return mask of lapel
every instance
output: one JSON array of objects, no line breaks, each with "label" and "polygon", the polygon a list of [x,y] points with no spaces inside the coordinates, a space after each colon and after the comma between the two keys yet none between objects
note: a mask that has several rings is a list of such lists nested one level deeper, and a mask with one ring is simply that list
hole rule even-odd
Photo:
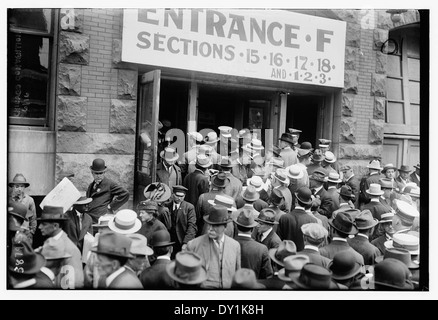
[{"label": "lapel", "polygon": [[90,187],[90,197],[92,197],[97,194],[101,193],[106,189],[107,179],[105,176],[95,191],[94,188],[95,183],[94,180]]},{"label": "lapel", "polygon": [[80,234],[78,239],[83,239],[88,230],[92,223],[92,219],[91,218],[88,214],[84,213],[83,212],[82,221],[82,229],[80,230]]}]

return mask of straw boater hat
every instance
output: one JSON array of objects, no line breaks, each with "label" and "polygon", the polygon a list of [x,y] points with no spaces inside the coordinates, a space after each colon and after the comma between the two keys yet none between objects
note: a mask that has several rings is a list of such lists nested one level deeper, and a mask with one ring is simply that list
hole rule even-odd
[{"label": "straw boater hat", "polygon": [[285,171],[286,170],[278,169],[274,172],[276,173],[271,173],[271,176],[280,182],[286,185],[289,185],[290,183],[290,181]]},{"label": "straw boater hat", "polygon": [[254,138],[248,144],[241,148],[246,149],[252,151],[260,151],[264,149],[263,145],[262,144],[261,140]]},{"label": "straw boater hat", "polygon": [[177,153],[175,148],[171,147],[167,147],[162,151],[160,153],[160,157],[164,159],[164,160],[168,162],[172,162],[176,161],[179,157],[178,153]]},{"label": "straw boater hat", "polygon": [[195,252],[187,251],[181,251],[176,254],[175,259],[166,265],[166,273],[174,280],[179,283],[186,284],[190,285],[199,284],[207,280],[207,272],[205,267],[203,258]]},{"label": "straw boater hat", "polygon": [[108,222],[108,227],[112,230],[118,233],[123,234],[129,234],[137,232],[141,227],[142,223],[137,217],[137,213],[130,209],[122,209],[116,213],[114,217]]},{"label": "straw boater hat", "polygon": [[116,232],[109,232],[100,235],[97,246],[96,248],[91,249],[91,251],[101,254],[127,258],[135,258],[130,252],[132,241],[126,235],[120,234]]},{"label": "straw boater hat", "polygon": [[105,214],[99,217],[98,222],[97,224],[93,224],[92,227],[95,228],[104,228],[108,227],[108,222],[113,219],[115,215],[113,214],[111,214],[107,213],[109,214]]},{"label": "straw boater hat", "polygon": [[287,168],[286,167],[286,172],[287,176],[291,179],[299,180],[300,179],[304,176],[304,172],[301,170],[299,166],[295,164],[296,165],[292,165]]},{"label": "straw boater hat", "polygon": [[327,181],[333,183],[338,183],[342,182],[342,179],[340,179],[340,175],[336,172],[332,172],[334,171],[330,172],[328,176]]},{"label": "straw boater hat", "polygon": [[413,255],[418,255],[419,253],[419,238],[413,235],[405,233],[395,233],[393,236],[392,240],[389,240],[383,243],[386,249],[391,248],[402,248],[407,250]]},{"label": "straw boater hat", "polygon": [[257,191],[261,191],[263,188],[263,181],[261,177],[257,175],[253,175],[251,178],[247,179],[247,186],[253,186],[256,190]]},{"label": "straw boater hat", "polygon": [[196,158],[196,164],[201,167],[203,168],[207,168],[211,166],[212,165],[212,161],[210,157],[204,154],[198,154]]},{"label": "straw boater hat", "polygon": [[213,205],[217,205],[226,207],[228,211],[233,212],[237,210],[234,206],[234,200],[232,197],[224,195],[221,195],[217,194],[214,199],[215,200],[207,200],[209,204]]},{"label": "straw boater hat", "polygon": [[326,151],[324,155],[324,161],[328,163],[335,163],[336,161],[337,160],[335,155],[330,151]]},{"label": "straw boater hat", "polygon": [[23,174],[19,173],[17,173],[11,182],[8,183],[9,187],[12,187],[17,184],[22,184],[26,187],[29,187],[30,184],[26,181],[26,179]]},{"label": "straw boater hat", "polygon": [[395,199],[394,202],[397,208],[396,210],[396,214],[405,224],[412,225],[415,219],[415,218],[419,217],[419,211],[412,205],[406,202],[401,200]]},{"label": "straw boater hat", "polygon": [[394,169],[394,171],[395,171],[399,170],[391,163],[389,163],[385,165],[384,166],[382,170],[382,173],[385,174],[388,169]]},{"label": "straw boater hat", "polygon": [[381,190],[381,185],[376,183],[371,183],[369,187],[370,188],[366,190],[366,193],[370,194],[368,195],[379,196],[384,194],[384,191]]},{"label": "straw boater hat", "polygon": [[381,171],[382,169],[380,165],[380,161],[378,160],[372,160],[367,166],[367,168],[372,169],[379,170]]}]

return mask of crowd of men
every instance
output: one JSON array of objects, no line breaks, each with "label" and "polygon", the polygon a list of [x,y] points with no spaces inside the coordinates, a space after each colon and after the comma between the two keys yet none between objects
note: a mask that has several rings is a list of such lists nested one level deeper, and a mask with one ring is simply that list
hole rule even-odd
[{"label": "crowd of men", "polygon": [[[291,129],[281,135],[277,145],[267,149],[251,130],[240,130],[237,138],[230,135],[232,128],[221,126],[218,134],[213,130],[204,137],[198,132],[188,133],[190,150],[181,155],[170,145],[161,149],[155,182],[144,188],[144,198],[131,209],[125,208],[130,194],[123,186],[106,176],[107,168],[104,159],[96,158],[90,167],[93,180],[86,191],[66,213],[62,207],[47,205],[43,206],[41,216],[37,217],[34,200],[24,191],[29,185],[23,174],[18,173],[9,183],[8,220],[8,289],[89,289],[200,290],[204,289],[323,290],[419,290],[420,200],[420,164],[411,169],[406,164],[398,168],[389,162],[382,167],[379,159],[370,159],[367,167],[368,173],[360,177],[355,175],[360,169],[344,164],[340,165],[331,149],[331,140],[320,139],[316,149],[307,141],[299,142],[301,130]],[[42,246],[34,249],[33,238],[37,227],[45,239]]]}]

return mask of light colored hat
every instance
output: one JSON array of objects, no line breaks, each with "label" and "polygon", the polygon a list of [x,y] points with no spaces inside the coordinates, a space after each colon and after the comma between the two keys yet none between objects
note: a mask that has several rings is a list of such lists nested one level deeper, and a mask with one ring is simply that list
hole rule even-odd
[{"label": "light colored hat", "polygon": [[378,222],[379,224],[384,223],[392,222],[394,215],[394,213],[392,212],[389,212],[381,214],[381,218]]},{"label": "light colored hat", "polygon": [[249,143],[244,147],[247,149],[259,151],[259,150],[263,150],[265,148],[262,145],[262,144],[261,140],[253,138],[250,143]]},{"label": "light colored hat", "polygon": [[162,151],[160,153],[160,157],[169,162],[176,161],[179,157],[179,155],[177,153],[175,148],[171,147],[167,147]]},{"label": "light colored hat", "polygon": [[231,136],[231,132],[232,128],[228,126],[219,126],[218,129],[220,130],[220,134],[224,137],[226,138],[230,138]]},{"label": "light colored hat", "polygon": [[195,140],[195,141],[200,142],[203,140],[203,135],[198,132],[188,132],[187,135]]},{"label": "light colored hat", "polygon": [[191,285],[199,284],[207,280],[207,272],[205,266],[204,260],[201,256],[194,252],[188,251],[182,251],[177,253],[174,260],[167,264],[166,269],[167,274],[174,280],[180,283]]},{"label": "light colored hat", "polygon": [[319,147],[326,148],[328,148],[331,142],[331,140],[321,138],[320,140],[319,138]]},{"label": "light colored hat", "polygon": [[251,178],[247,179],[247,186],[255,186],[253,187],[257,190],[255,191],[261,191],[263,188],[263,181],[261,177],[257,175],[253,175]]},{"label": "light colored hat", "polygon": [[383,244],[387,248],[403,248],[407,250],[413,255],[418,255],[419,253],[419,238],[413,235],[404,233],[396,233],[395,235],[394,233],[392,240],[387,241]]},{"label": "light colored hat", "polygon": [[302,254],[295,254],[297,255],[292,255],[288,256],[283,260],[284,268],[279,270],[278,274],[278,278],[282,280],[287,282],[292,281],[291,277],[289,277],[293,274],[299,273],[306,264],[310,262],[310,260],[309,256]]},{"label": "light colored hat", "polygon": [[72,257],[72,254],[71,254],[66,251],[65,242],[63,241],[56,240],[52,237],[49,237],[44,243],[42,247],[41,253],[45,258],[47,260],[51,260],[68,258]]},{"label": "light colored hat", "polygon": [[108,226],[109,221],[113,219],[115,215],[113,214],[108,214],[110,213],[106,214],[105,214],[99,217],[98,222],[97,224],[93,224],[92,227],[97,228],[109,227]]},{"label": "light colored hat", "polygon": [[17,173],[11,182],[8,183],[9,187],[13,187],[11,186],[18,184],[22,184],[26,187],[28,187],[30,185],[27,181],[23,174],[19,173]]},{"label": "light colored hat", "polygon": [[131,234],[137,232],[141,227],[141,221],[137,217],[137,213],[130,209],[123,209],[118,211],[114,217],[108,222],[108,226],[111,230],[116,232],[120,234]]},{"label": "light colored hat", "polygon": [[233,206],[234,204],[234,199],[231,197],[223,195],[219,195],[219,194],[215,196],[214,200],[207,200],[209,204],[214,205],[218,205],[223,206],[227,208],[227,210],[232,212],[238,210]]},{"label": "light colored hat", "polygon": [[218,142],[219,140],[216,132],[215,131],[212,131],[208,132],[204,139],[204,142],[207,144],[214,144]]},{"label": "light colored hat", "polygon": [[329,163],[335,163],[336,161],[337,160],[335,155],[330,151],[326,151],[324,155],[325,159],[324,160]]},{"label": "light colored hat", "polygon": [[419,211],[412,205],[406,202],[401,200],[395,199],[394,202],[397,207],[396,214],[399,218],[409,224],[412,224],[415,218],[419,217]]},{"label": "light colored hat", "polygon": [[326,238],[328,235],[328,230],[318,223],[308,223],[302,225],[301,228],[302,233],[307,236],[311,238],[316,240],[320,240]]},{"label": "light colored hat", "polygon": [[91,203],[94,200],[91,198],[86,197],[88,196],[82,196],[73,204],[76,205],[83,205]]},{"label": "light colored hat", "polygon": [[332,171],[332,172],[329,173],[327,180],[329,182],[335,183],[339,183],[342,182],[342,179],[340,179],[340,175],[337,173]]},{"label": "light colored hat", "polygon": [[126,236],[132,240],[132,241],[130,249],[130,253],[134,255],[138,255],[149,256],[154,254],[153,250],[147,244],[147,238],[141,234],[135,233],[131,234],[127,234]]},{"label": "light colored hat", "polygon": [[367,168],[372,169],[380,170],[381,171],[382,169],[380,165],[380,161],[376,160],[372,160],[367,166]]},{"label": "light colored hat", "polygon": [[394,169],[394,171],[397,171],[398,170],[397,167],[396,167],[391,163],[389,163],[385,165],[384,166],[382,170],[382,173],[384,173],[389,169]]},{"label": "light colored hat", "polygon": [[211,158],[204,154],[198,154],[196,160],[196,164],[204,168],[207,168],[211,166],[212,165],[212,161]]},{"label": "light colored hat", "polygon": [[289,185],[290,183],[290,181],[285,171],[286,170],[278,169],[277,169],[273,175],[271,172],[272,177],[273,177],[282,183],[286,185]]},{"label": "light colored hat", "polygon": [[366,190],[366,193],[377,196],[385,194],[383,193],[385,192],[381,190],[381,186],[380,184],[372,183],[371,185],[370,183],[369,189]]},{"label": "light colored hat", "polygon": [[296,180],[300,179],[304,176],[304,172],[301,170],[299,166],[295,165],[292,165],[287,168],[286,167],[286,172],[287,176],[291,179],[296,179]]}]

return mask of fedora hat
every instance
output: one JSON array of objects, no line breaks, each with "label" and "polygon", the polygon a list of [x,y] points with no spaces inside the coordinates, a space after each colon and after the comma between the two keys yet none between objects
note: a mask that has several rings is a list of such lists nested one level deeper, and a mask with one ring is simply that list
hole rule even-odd
[{"label": "fedora hat", "polygon": [[272,191],[269,199],[270,203],[276,206],[279,206],[284,198],[284,196],[281,191],[277,190],[279,189],[276,189],[272,190]]},{"label": "fedora hat", "polygon": [[30,185],[26,180],[26,179],[23,174],[19,173],[17,173],[14,177],[12,181],[8,183],[9,187],[13,187],[11,186],[18,184],[22,184],[26,187],[28,187]]},{"label": "fedora hat", "polygon": [[301,230],[303,234],[304,235],[311,238],[315,240],[321,240],[325,239],[328,235],[328,230],[324,227],[318,223],[306,223],[301,226]]},{"label": "fedora hat", "polygon": [[396,214],[401,220],[407,224],[412,224],[415,219],[415,218],[419,217],[419,211],[412,205],[406,202],[401,200],[395,199],[394,202],[397,208],[396,209]]},{"label": "fedora hat", "polygon": [[383,178],[379,179],[379,184],[381,185],[381,189],[393,189],[395,188],[394,183],[391,179],[386,178]]},{"label": "fedora hat", "polygon": [[46,260],[43,255],[34,251],[30,244],[26,241],[16,243],[12,244],[12,249],[8,264],[8,270],[14,273],[20,274],[24,274],[29,275],[38,273],[42,267],[44,267],[46,263]]},{"label": "fedora hat", "polygon": [[358,231],[357,227],[355,226],[354,221],[352,217],[349,213],[343,212],[342,211],[338,213],[334,219],[329,219],[328,221],[331,226],[338,231],[346,234],[353,235],[357,233]]},{"label": "fedora hat", "polygon": [[8,209],[8,214],[9,214],[16,217],[20,219],[20,221],[28,221],[28,218],[26,217],[27,211],[27,207],[21,203],[16,201],[9,201],[7,211]]},{"label": "fedora hat", "polygon": [[355,217],[355,222],[357,229],[362,230],[366,230],[371,228],[377,225],[378,224],[378,220],[374,218],[370,210],[366,209],[362,211]]},{"label": "fedora hat", "polygon": [[334,171],[330,172],[328,176],[327,181],[333,183],[338,183],[342,182],[342,179],[340,179],[340,175],[336,172],[332,172]]},{"label": "fedora hat", "polygon": [[94,200],[91,198],[86,197],[88,196],[82,196],[73,204],[76,205],[83,205],[91,203]]},{"label": "fedora hat", "polygon": [[189,132],[186,134],[197,142],[202,142],[203,140],[203,135],[198,132]]},{"label": "fedora hat", "polygon": [[127,234],[126,236],[132,240],[131,246],[130,249],[130,253],[133,255],[137,255],[148,256],[153,255],[153,251],[147,244],[147,238],[141,234],[137,233],[132,233],[134,234]]},{"label": "fedora hat", "polygon": [[358,274],[361,270],[361,265],[357,262],[355,257],[352,251],[348,250],[344,250],[338,252],[334,255],[333,260],[329,263],[327,267],[332,273],[332,278],[336,280],[345,280],[353,277]]},{"label": "fedora hat", "polygon": [[146,199],[153,200],[159,203],[161,203],[166,201],[170,198],[171,194],[171,190],[169,186],[167,184],[159,182],[154,182],[156,183],[152,183],[145,187],[144,191],[144,195]]},{"label": "fedora hat", "polygon": [[52,237],[49,237],[44,243],[42,247],[41,253],[45,258],[47,260],[63,259],[73,257],[71,256],[73,255],[66,251],[65,241],[56,240]]},{"label": "fedora hat", "polygon": [[298,165],[292,165],[287,168],[286,167],[286,172],[287,176],[291,179],[295,179],[296,180],[300,179],[304,176],[304,172],[302,171]]},{"label": "fedora hat", "polygon": [[328,163],[335,163],[336,161],[337,160],[335,155],[330,151],[326,151],[324,155],[324,161],[326,161]]},{"label": "fedora hat", "polygon": [[378,263],[382,262],[385,259],[389,258],[393,258],[403,262],[409,269],[417,269],[419,268],[419,264],[412,261],[411,257],[411,253],[406,249],[402,248],[386,248],[384,255],[379,256],[375,258],[375,262]]},{"label": "fedora hat", "polygon": [[250,185],[245,188],[245,189],[241,194],[242,198],[247,201],[252,202],[256,201],[260,196],[261,195],[257,192],[255,187],[251,185]]},{"label": "fedora hat", "polygon": [[311,263],[308,263],[304,265],[299,274],[293,274],[290,276],[292,281],[301,289],[339,289],[339,287],[332,279],[332,272],[322,266]]},{"label": "fedora hat", "polygon": [[297,148],[297,156],[298,158],[309,157],[312,155],[312,148],[308,149],[303,147],[304,142],[301,146],[301,148]]},{"label": "fedora hat", "polygon": [[292,145],[294,145],[295,141],[295,140],[292,134],[290,133],[283,133],[279,139],[280,140],[288,143]]},{"label": "fedora hat", "polygon": [[224,172],[218,172],[213,178],[211,182],[212,185],[216,187],[223,188],[227,187],[229,185],[230,181],[230,180]]},{"label": "fedora hat", "polygon": [[378,285],[375,289],[388,289],[409,290],[413,290],[414,288],[413,284],[408,280],[407,275],[409,274],[409,270],[407,266],[402,262],[396,259],[392,258],[387,258],[381,262],[374,265],[374,284]]},{"label": "fedora hat", "polygon": [[212,165],[212,161],[210,157],[204,154],[198,154],[196,158],[196,164],[201,167],[203,168],[207,168],[211,166]]},{"label": "fedora hat", "polygon": [[392,212],[389,212],[381,214],[381,218],[378,223],[380,224],[383,223],[392,223],[393,217],[394,217],[394,213]]},{"label": "fedora hat", "polygon": [[201,256],[194,252],[188,251],[181,251],[176,254],[175,259],[169,263],[166,267],[166,272],[171,278],[179,283],[186,284],[190,285],[199,284],[207,280],[207,273],[206,269],[204,265],[204,260]]},{"label": "fedora hat", "polygon": [[103,254],[121,257],[130,258],[134,258],[130,251],[132,240],[125,235],[115,232],[109,232],[100,235],[98,241],[97,247],[90,250],[99,254]]},{"label": "fedora hat", "polygon": [[157,247],[161,247],[170,246],[174,244],[176,242],[172,242],[171,239],[170,233],[166,230],[157,230],[152,233],[150,242],[150,246],[154,248]]},{"label": "fedora hat", "polygon": [[306,264],[310,262],[309,256],[302,254],[295,254],[297,255],[292,255],[287,257],[283,259],[284,268],[280,269],[278,272],[278,278],[284,281],[288,282],[292,281],[291,276],[295,274],[299,274],[299,273]]},{"label": "fedora hat", "polygon": [[108,227],[108,225],[109,221],[113,219],[115,215],[107,213],[99,217],[98,222],[97,224],[93,224],[92,227],[97,228],[103,228]]},{"label": "fedora hat", "polygon": [[102,172],[106,171],[107,167],[106,168],[105,162],[104,160],[100,158],[95,158],[97,159],[94,159],[90,168],[93,172]]},{"label": "fedora hat", "polygon": [[312,157],[313,158],[311,158],[313,162],[322,162],[324,159],[324,155],[322,153],[321,149],[315,149],[313,152]]},{"label": "fedora hat", "polygon": [[384,166],[382,170],[382,173],[387,173],[385,172],[389,169],[394,169],[396,171],[398,170],[397,167],[396,167],[391,163],[389,163],[385,165]]},{"label": "fedora hat", "polygon": [[69,219],[64,214],[63,207],[45,205],[43,208],[41,216],[36,220],[43,221],[54,221],[52,222],[61,221],[65,221]]},{"label": "fedora hat", "polygon": [[258,151],[263,150],[264,148],[262,144],[262,141],[258,139],[254,138],[252,139],[251,139],[250,143],[249,143],[244,147],[247,149]]},{"label": "fedora hat", "polygon": [[221,135],[226,138],[230,138],[232,136],[231,133],[232,127],[226,126],[219,126],[218,128],[220,132]]},{"label": "fedora hat", "polygon": [[228,211],[232,212],[237,210],[234,206],[234,204],[235,200],[231,197],[226,195],[222,195],[216,194],[214,200],[207,200],[211,205],[215,205],[222,206],[226,207]]},{"label": "fedora hat", "polygon": [[280,182],[286,185],[289,185],[290,183],[290,181],[285,171],[286,170],[281,169],[277,169],[273,175],[271,172],[272,177],[279,181]]},{"label": "fedora hat", "polygon": [[338,192],[341,196],[346,197],[351,199],[355,198],[355,196],[352,189],[349,185],[343,185]]},{"label": "fedora hat", "polygon": [[372,169],[378,170],[382,170],[381,166],[380,165],[380,161],[378,160],[372,160],[367,166],[367,168]]},{"label": "fedora hat", "polygon": [[266,289],[265,285],[262,284],[258,282],[254,270],[247,268],[240,268],[234,274],[231,286],[232,289]]},{"label": "fedora hat", "polygon": [[204,142],[209,145],[211,145],[217,143],[219,140],[216,132],[215,131],[211,131],[207,133],[207,134],[204,138]]},{"label": "fedora hat", "polygon": [[178,153],[177,153],[175,148],[171,147],[167,147],[162,151],[160,153],[160,157],[164,159],[164,160],[168,162],[172,162],[176,161],[179,157]]},{"label": "fedora hat", "polygon": [[411,198],[416,199],[420,198],[420,188],[418,187],[409,186],[405,186],[405,188],[403,190],[404,193],[409,195]]},{"label": "fedora hat", "polygon": [[142,224],[140,220],[137,217],[137,213],[130,209],[122,209],[116,213],[114,217],[108,222],[108,227],[113,231],[122,234],[128,234],[137,232],[141,228]]},{"label": "fedora hat", "polygon": [[366,190],[366,193],[371,194],[369,195],[379,196],[384,194],[384,191],[381,190],[381,185],[376,183],[371,183],[369,187],[370,188]]},{"label": "fedora hat", "polygon": [[234,218],[234,222],[238,225],[247,228],[251,228],[256,227],[258,223],[255,221],[255,217],[254,216],[253,211],[245,208],[241,208],[239,214]]},{"label": "fedora hat", "polygon": [[277,248],[275,248],[269,249],[269,255],[271,259],[272,260],[279,265],[283,267],[284,267],[284,265],[283,261],[286,257],[297,254],[297,249],[295,243],[291,240],[282,240]]},{"label": "fedora hat", "polygon": [[307,205],[312,203],[312,194],[311,190],[307,187],[305,186],[303,186],[299,188],[295,194],[296,198],[302,203]]},{"label": "fedora hat", "polygon": [[208,214],[203,216],[204,221],[211,225],[215,225],[226,224],[231,221],[231,219],[228,215],[228,211],[226,207],[217,205],[214,205],[209,208],[207,212]]},{"label": "fedora hat", "polygon": [[411,170],[410,170],[408,165],[401,165],[401,167],[397,170],[400,172],[411,172]]},{"label": "fedora hat", "polygon": [[331,142],[331,140],[326,139],[322,138],[317,140],[319,140],[319,147],[326,148],[328,148]]},{"label": "fedora hat", "polygon": [[251,178],[247,179],[247,186],[253,186],[257,192],[261,191],[263,188],[263,181],[261,177],[257,175],[253,175]]},{"label": "fedora hat", "polygon": [[220,166],[223,168],[231,168],[237,165],[236,161],[227,156],[223,156],[225,157],[221,157]]},{"label": "fedora hat", "polygon": [[389,240],[383,243],[386,249],[391,248],[402,248],[407,250],[413,255],[418,255],[419,253],[419,238],[416,236],[411,234],[403,233],[395,233],[393,236],[392,240]]},{"label": "fedora hat", "polygon": [[275,211],[271,208],[268,207],[261,210],[259,214],[255,219],[256,221],[271,225],[279,224],[275,219]]}]

